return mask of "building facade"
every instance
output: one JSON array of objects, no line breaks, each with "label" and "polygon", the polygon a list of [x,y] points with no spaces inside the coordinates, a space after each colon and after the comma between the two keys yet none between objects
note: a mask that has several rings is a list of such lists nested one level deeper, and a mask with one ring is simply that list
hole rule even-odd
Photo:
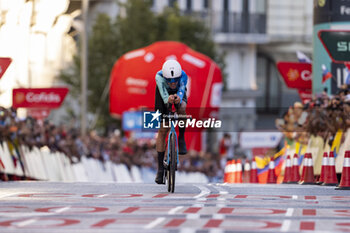
[{"label": "building facade", "polygon": [[[308,0],[171,0],[152,0],[152,11],[161,12],[166,7],[171,7],[177,4],[183,14],[192,15],[204,21],[212,31],[212,36],[219,49],[225,53],[226,70],[222,71],[226,74],[226,88],[223,93],[220,113],[223,120],[223,127],[228,130],[237,141],[237,132],[247,130],[274,129],[274,119],[295,101],[299,100],[297,92],[287,88],[277,72],[275,62],[280,61],[297,61],[295,52],[299,50],[311,56],[312,51],[312,33],[313,1]],[[62,68],[71,62],[77,46],[75,38],[81,27],[81,0],[0,0],[0,33],[7,36],[0,36],[0,56],[11,56],[14,62],[0,82],[0,105],[11,106],[11,94],[8,90],[17,87],[37,87],[50,86],[55,82],[54,78]],[[89,0],[89,26],[92,26],[98,13],[106,13],[113,17],[122,12],[114,0]],[[51,9],[48,14],[46,9]]]},{"label": "building facade", "polygon": [[212,31],[213,38],[220,50],[225,52],[226,73],[226,89],[223,93],[221,107],[221,119],[223,119],[224,128],[231,132],[234,139],[238,144],[238,132],[256,130],[275,130],[274,120],[296,101],[300,101],[296,90],[288,89],[281,78],[276,68],[276,61],[297,61],[296,51],[301,51],[309,55],[312,55],[312,33],[313,1],[295,0],[210,0],[153,0],[153,6],[156,11],[160,11],[166,6],[172,6],[176,2],[182,12],[198,17],[205,21]]}]

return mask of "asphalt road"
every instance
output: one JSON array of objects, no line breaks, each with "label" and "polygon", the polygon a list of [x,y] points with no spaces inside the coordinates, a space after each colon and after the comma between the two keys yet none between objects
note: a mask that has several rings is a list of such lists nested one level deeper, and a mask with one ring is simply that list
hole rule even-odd
[{"label": "asphalt road", "polygon": [[291,185],[225,184],[177,184],[175,194],[168,193],[165,185],[141,184],[89,183],[20,182],[1,182],[0,187],[0,232],[40,232],[50,233],[63,232],[136,232],[203,233],[244,232],[297,232],[301,231],[328,232],[350,232],[350,191],[334,190],[334,187]]}]

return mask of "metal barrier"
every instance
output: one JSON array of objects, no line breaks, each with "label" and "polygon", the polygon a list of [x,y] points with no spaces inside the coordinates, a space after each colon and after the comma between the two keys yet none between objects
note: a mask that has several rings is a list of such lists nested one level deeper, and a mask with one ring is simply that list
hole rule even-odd
[{"label": "metal barrier", "polygon": [[[103,162],[99,160],[82,156],[80,161],[72,162],[68,156],[60,152],[53,152],[47,147],[38,148],[34,147],[30,150],[28,146],[21,145],[17,146],[9,142],[4,141],[0,143],[0,156],[3,166],[0,165],[0,172],[9,176],[24,180],[28,179],[33,180],[59,181],[68,182],[101,182],[134,183],[154,183],[155,171],[149,168],[132,165],[130,169],[124,164],[117,164],[110,161]],[[198,183],[208,183],[208,179],[203,173],[191,173],[179,172],[177,182],[183,183],[187,182]]]}]

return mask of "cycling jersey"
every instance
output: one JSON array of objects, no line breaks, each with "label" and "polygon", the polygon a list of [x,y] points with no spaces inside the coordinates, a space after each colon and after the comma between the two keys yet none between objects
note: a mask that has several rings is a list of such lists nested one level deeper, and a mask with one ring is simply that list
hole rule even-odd
[{"label": "cycling jersey", "polygon": [[174,92],[172,91],[177,90],[177,95],[180,99],[180,103],[181,105],[186,89],[186,88],[188,77],[187,75],[183,70],[178,83],[177,82],[177,86],[175,89],[171,89],[168,84],[168,83],[164,77],[162,71],[158,71],[155,78],[156,80],[156,84],[160,93],[161,96],[165,104],[168,104],[169,92]]}]

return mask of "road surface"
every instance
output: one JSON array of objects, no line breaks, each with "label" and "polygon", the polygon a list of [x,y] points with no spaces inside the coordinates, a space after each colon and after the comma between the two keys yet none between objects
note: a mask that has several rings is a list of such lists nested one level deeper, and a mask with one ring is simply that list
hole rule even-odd
[{"label": "road surface", "polygon": [[41,233],[72,232],[130,232],[209,233],[250,232],[297,232],[301,231],[316,232],[350,232],[350,191],[334,190],[334,187],[291,185],[228,184],[177,184],[174,194],[168,193],[165,185],[147,184],[85,183],[31,182],[1,182],[0,187],[0,232],[37,232]]}]

